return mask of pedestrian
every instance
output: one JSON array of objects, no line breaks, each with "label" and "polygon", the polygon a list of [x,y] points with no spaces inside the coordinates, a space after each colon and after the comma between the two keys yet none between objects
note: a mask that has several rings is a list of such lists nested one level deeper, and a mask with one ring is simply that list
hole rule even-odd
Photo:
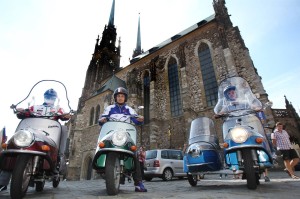
[{"label": "pedestrian", "polygon": [[288,131],[283,130],[283,125],[281,122],[277,122],[276,125],[276,127],[274,131],[271,135],[272,142],[275,147],[279,150],[282,155],[285,167],[284,171],[287,172],[290,177],[294,179],[299,179],[299,177],[294,174],[294,166],[299,162],[299,158],[297,153],[292,147],[289,137],[290,137],[287,132]]},{"label": "pedestrian", "polygon": [[[256,115],[260,120],[263,127],[265,127],[266,123],[266,117],[263,111],[258,111],[256,114]],[[263,173],[264,178],[265,182],[270,182],[270,178],[268,176],[268,170],[266,167]],[[265,128],[264,129],[265,136],[268,142],[269,146],[270,149],[272,154],[273,154],[272,148],[273,150],[272,142],[268,138]]]},{"label": "pedestrian", "polygon": [[184,143],[182,151],[184,153],[186,153],[187,145],[187,143]]},{"label": "pedestrian", "polygon": [[138,154],[138,157],[140,165],[141,174],[143,181],[144,179],[144,172],[145,166],[146,152],[144,151],[144,147],[142,146],[140,146]]},{"label": "pedestrian", "polygon": [[[136,112],[130,107],[126,104],[128,97],[128,93],[126,89],[122,87],[120,87],[114,90],[113,96],[116,103],[107,107],[106,107],[102,115],[100,116],[99,121],[99,125],[103,126],[102,125],[110,119],[108,118],[113,118],[117,120],[121,118],[124,118],[124,116],[136,115],[137,116]],[[147,192],[147,190],[144,186],[142,181],[142,177],[140,165],[137,155],[136,153],[134,157],[135,171],[133,174],[134,183],[136,192]],[[123,122],[127,122],[130,123],[131,121],[137,125],[142,125],[144,120],[144,116],[143,118],[142,116],[137,118],[133,117],[126,117],[125,121]]]},{"label": "pedestrian", "polygon": [[268,170],[266,167],[265,170],[263,173],[265,181],[266,182],[270,182],[270,178],[268,176]]}]

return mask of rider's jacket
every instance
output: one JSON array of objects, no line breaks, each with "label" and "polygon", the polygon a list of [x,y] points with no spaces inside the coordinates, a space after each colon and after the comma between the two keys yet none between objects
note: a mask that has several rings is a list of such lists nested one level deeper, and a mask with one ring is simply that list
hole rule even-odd
[{"label": "rider's jacket", "polygon": [[[44,105],[35,105],[30,107],[29,110],[31,112],[35,114],[33,115],[40,116],[49,116],[53,115],[57,114],[55,115],[60,115],[64,114],[64,113],[63,109],[58,106],[49,106],[42,104]],[[56,116],[50,119],[58,120],[58,117]]]},{"label": "rider's jacket", "polygon": [[[102,115],[100,116],[99,120],[103,118],[105,118],[108,120],[112,119],[116,121],[121,121],[129,123],[131,121],[137,125],[140,125],[144,122],[140,122],[135,118],[131,116],[137,116],[137,114],[134,109],[125,104],[121,105],[118,105],[116,102],[116,104],[108,106],[104,111]],[[99,122],[100,125],[103,125],[103,123]]]},{"label": "rider's jacket", "polygon": [[224,107],[225,111],[223,112],[228,112],[238,110],[243,110],[250,109],[250,107],[248,103],[231,102],[230,102],[227,106]]},{"label": "rider's jacket", "polygon": [[30,114],[37,116],[49,116],[56,115],[50,118],[50,119],[57,120],[59,119],[64,120],[63,118],[59,117],[59,116],[64,114],[64,110],[58,106],[50,106],[44,103],[45,104],[40,105],[36,105],[29,107],[27,111],[19,113],[17,115],[19,119],[22,119],[30,116]]}]

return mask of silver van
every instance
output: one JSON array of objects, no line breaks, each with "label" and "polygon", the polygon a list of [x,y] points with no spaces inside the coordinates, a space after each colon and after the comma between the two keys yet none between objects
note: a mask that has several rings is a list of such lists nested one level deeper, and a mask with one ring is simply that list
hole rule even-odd
[{"label": "silver van", "polygon": [[146,181],[151,181],[153,177],[158,177],[163,179],[164,181],[168,181],[172,179],[173,177],[177,177],[182,178],[187,176],[187,174],[183,172],[183,153],[181,150],[169,149],[156,149],[154,150],[150,150],[146,151],[146,169],[144,172],[144,177]]}]

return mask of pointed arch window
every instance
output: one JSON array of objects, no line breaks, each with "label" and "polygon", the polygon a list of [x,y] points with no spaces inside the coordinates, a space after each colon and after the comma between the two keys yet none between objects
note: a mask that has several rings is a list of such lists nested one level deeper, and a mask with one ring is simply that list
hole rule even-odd
[{"label": "pointed arch window", "polygon": [[180,89],[179,80],[178,70],[178,66],[176,60],[173,58],[171,58],[168,64],[168,73],[169,87],[170,103],[171,113],[172,117],[174,117],[182,115],[182,106]]},{"label": "pointed arch window", "polygon": [[100,105],[97,105],[96,109],[96,113],[94,123],[95,124],[99,123],[98,122],[98,121],[100,114]]},{"label": "pointed arch window", "polygon": [[149,112],[150,108],[150,75],[148,71],[146,71],[144,77],[143,81],[144,89],[144,123],[147,124],[149,123],[150,119],[150,110]]},{"label": "pointed arch window", "polygon": [[89,125],[89,126],[93,125],[94,117],[94,107],[92,107],[90,111]]},{"label": "pointed arch window", "polygon": [[208,107],[213,106],[217,103],[218,95],[218,85],[216,79],[215,73],[211,56],[210,50],[207,44],[203,43],[199,46],[198,52],[198,56],[200,61],[200,66],[202,75],[203,83],[205,91],[206,101]]}]

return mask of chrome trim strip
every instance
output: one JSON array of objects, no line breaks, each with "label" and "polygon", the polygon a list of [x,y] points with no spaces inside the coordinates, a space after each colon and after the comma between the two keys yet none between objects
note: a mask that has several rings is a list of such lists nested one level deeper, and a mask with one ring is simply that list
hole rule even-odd
[{"label": "chrome trim strip", "polygon": [[0,153],[6,154],[11,153],[15,153],[28,154],[41,155],[45,156],[46,154],[47,153],[36,151],[25,150],[17,149],[7,149],[9,150],[5,150]]}]

